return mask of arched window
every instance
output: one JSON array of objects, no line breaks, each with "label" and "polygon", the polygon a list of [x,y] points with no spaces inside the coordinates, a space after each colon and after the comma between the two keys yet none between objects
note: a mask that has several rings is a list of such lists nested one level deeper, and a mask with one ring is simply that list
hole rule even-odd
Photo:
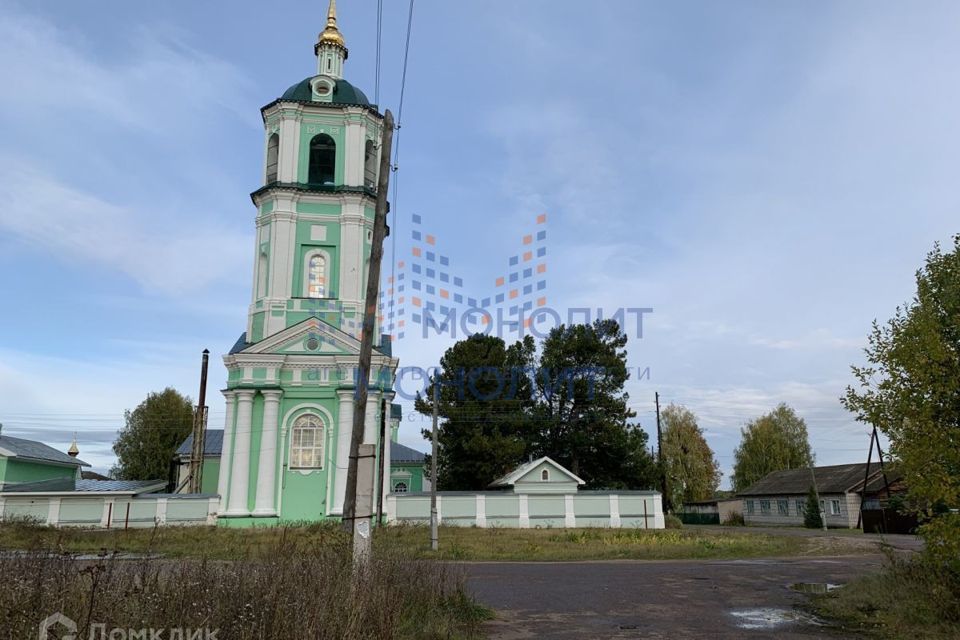
[{"label": "arched window", "polygon": [[367,140],[365,144],[365,174],[364,176],[365,186],[369,188],[375,188],[377,179],[377,155],[373,140]]},{"label": "arched window", "polygon": [[274,133],[269,137],[267,148],[266,173],[266,183],[270,184],[277,181],[278,177],[278,164],[279,138],[278,134]]},{"label": "arched window", "polygon": [[322,298],[326,297],[326,260],[324,256],[319,254],[311,256],[308,263],[307,284],[307,298]]},{"label": "arched window", "polygon": [[318,416],[311,414],[304,414],[296,419],[293,426],[291,438],[290,468],[323,468],[324,439],[323,423]]},{"label": "arched window", "polygon": [[549,472],[546,468],[541,471],[541,481],[549,481]]},{"label": "arched window", "polygon": [[336,143],[328,134],[319,134],[310,141],[310,148],[308,182],[312,184],[334,184],[336,153]]},{"label": "arched window", "polygon": [[399,481],[394,486],[394,493],[404,493],[408,492],[408,487],[405,482]]}]

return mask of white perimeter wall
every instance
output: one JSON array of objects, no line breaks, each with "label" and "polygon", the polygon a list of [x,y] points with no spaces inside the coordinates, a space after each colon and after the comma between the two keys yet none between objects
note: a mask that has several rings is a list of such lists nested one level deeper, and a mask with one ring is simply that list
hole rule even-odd
[{"label": "white perimeter wall", "polygon": [[51,526],[74,526],[98,528],[138,528],[168,525],[177,526],[215,524],[219,496],[210,496],[149,494],[135,497],[126,495],[99,495],[92,493],[78,492],[69,494],[34,496],[0,496],[0,519],[30,518]]}]

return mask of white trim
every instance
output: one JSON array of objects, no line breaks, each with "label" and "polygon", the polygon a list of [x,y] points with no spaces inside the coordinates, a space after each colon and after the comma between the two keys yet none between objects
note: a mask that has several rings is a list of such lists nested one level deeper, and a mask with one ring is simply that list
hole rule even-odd
[{"label": "white trim", "polygon": [[528,495],[526,494],[518,494],[519,499],[518,504],[519,524],[519,528],[524,529],[530,526],[529,520]]},{"label": "white trim", "polygon": [[59,522],[59,517],[61,502],[61,497],[51,497],[49,501],[48,507],[47,524],[50,526],[58,526]]},{"label": "white trim", "polygon": [[486,518],[485,501],[486,496],[478,494],[476,497],[476,526],[482,528],[487,526]]},{"label": "white trim", "polygon": [[[319,248],[312,248],[304,254],[304,258],[301,275],[301,293],[300,297],[313,300],[335,300],[336,298],[332,296],[329,285],[331,280],[330,275],[332,264],[330,255],[327,250]],[[309,267],[311,259],[316,256],[321,256],[324,260],[324,296],[315,298],[309,295]]]},{"label": "white trim", "polygon": [[567,494],[564,496],[565,508],[565,517],[564,526],[568,528],[573,528],[576,526],[576,522],[574,504],[574,498],[573,494]]},{"label": "white trim", "polygon": [[611,528],[621,528],[621,522],[619,506],[619,495],[611,494],[609,497],[610,516],[609,520]]},{"label": "white trim", "polygon": [[168,498],[158,498],[156,506],[156,520],[158,524],[162,525],[166,524],[167,520],[167,514]]}]

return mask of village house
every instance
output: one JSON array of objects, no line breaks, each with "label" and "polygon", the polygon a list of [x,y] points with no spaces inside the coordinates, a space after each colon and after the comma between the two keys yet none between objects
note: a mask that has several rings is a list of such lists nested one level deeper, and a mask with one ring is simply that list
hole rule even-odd
[{"label": "village house", "polygon": [[866,477],[869,486],[883,476],[880,463],[872,463],[868,472],[866,463],[849,464],[785,470],[772,472],[737,495],[744,503],[744,520],[747,525],[803,526],[808,494],[811,487],[815,486],[819,494],[821,511],[824,515],[828,528],[857,528],[859,523],[861,499],[860,493]]}]

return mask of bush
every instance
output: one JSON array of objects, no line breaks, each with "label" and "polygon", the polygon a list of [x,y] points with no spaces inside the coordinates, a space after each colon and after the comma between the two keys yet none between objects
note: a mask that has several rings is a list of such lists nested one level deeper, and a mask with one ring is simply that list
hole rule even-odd
[{"label": "bush", "polygon": [[683,529],[683,524],[679,517],[673,514],[667,514],[665,517],[665,529]]},{"label": "bush", "polygon": [[728,514],[726,518],[722,524],[728,526],[745,526],[745,521],[742,513],[738,511],[733,511]]}]

